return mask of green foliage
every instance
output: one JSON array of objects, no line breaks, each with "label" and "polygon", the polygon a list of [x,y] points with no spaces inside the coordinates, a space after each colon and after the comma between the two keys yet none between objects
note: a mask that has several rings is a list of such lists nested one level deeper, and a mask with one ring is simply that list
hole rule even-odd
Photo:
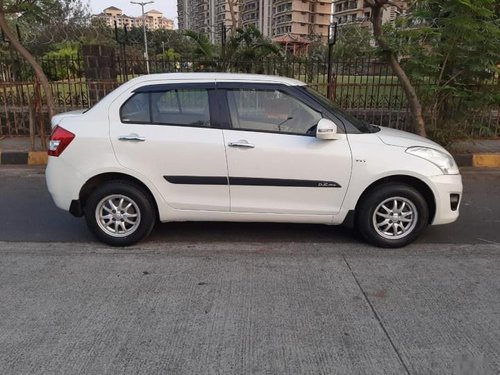
[{"label": "green foliage", "polygon": [[419,0],[411,11],[411,16],[401,20],[394,26],[386,26],[387,39],[392,49],[404,57],[404,68],[418,88],[418,94],[431,120],[429,124],[431,132],[445,134],[448,128],[462,124],[469,126],[472,118],[477,118],[477,114],[490,110],[492,106],[500,106],[499,87],[491,84],[498,79],[499,71],[497,65],[500,61],[500,22],[498,0]]},{"label": "green foliage", "polygon": [[30,52],[36,56],[42,56],[54,50],[54,46],[68,42],[79,42],[83,43],[95,41],[97,34],[100,38],[106,35],[103,31],[103,27],[95,28],[91,21],[90,11],[84,0],[63,0],[23,1],[21,0],[16,2],[10,1],[5,3],[4,9],[10,21],[10,26],[13,31],[18,27],[20,31],[20,39],[23,44]]},{"label": "green foliage", "polygon": [[371,53],[374,49],[371,44],[371,34],[368,28],[353,24],[354,25],[345,25],[338,28],[338,37],[333,51],[335,58],[345,59],[358,58],[364,55]]},{"label": "green foliage", "polygon": [[185,30],[184,35],[191,39],[195,44],[193,51],[194,55],[201,58],[212,59],[217,57],[217,47],[213,44],[210,41],[206,35],[190,30]]},{"label": "green foliage", "polygon": [[42,66],[47,76],[50,80],[55,81],[76,77],[82,74],[78,60],[79,52],[79,44],[77,43],[65,42],[60,44],[55,45],[53,51],[47,53],[42,60]]},{"label": "green foliage", "polygon": [[90,14],[88,5],[81,0],[3,0],[4,5],[2,11],[6,14],[14,14],[18,17],[18,21],[33,24],[41,23],[46,24],[56,22],[64,22],[70,20],[81,19]]},{"label": "green foliage", "polygon": [[264,37],[260,31],[254,26],[243,28],[238,28],[234,34],[230,36],[225,47],[223,62],[225,68],[232,68],[247,72],[251,72],[253,68],[258,73],[261,68],[257,66],[265,58],[269,56],[279,56],[282,51],[282,47],[274,43],[269,39]]},{"label": "green foliage", "polygon": [[[181,30],[160,30],[162,29],[148,32],[149,47],[157,54],[163,53],[162,52],[165,47],[165,50],[172,49],[177,53],[184,55],[188,55],[192,54],[195,47],[195,44],[190,37],[189,39]],[[142,33],[141,35],[141,41],[142,39]]]},{"label": "green foliage", "polygon": [[179,59],[181,56],[182,55],[178,53],[172,48],[168,48],[170,49],[165,50],[165,53],[158,54],[156,55],[158,59],[174,60]]},{"label": "green foliage", "polygon": [[57,44],[53,46],[54,50],[44,55],[44,58],[54,59],[77,58],[79,51],[79,45],[74,42],[62,42],[64,43]]},{"label": "green foliage", "polygon": [[202,59],[200,67],[204,70],[210,70],[210,66],[215,70],[254,72],[259,73],[264,68],[260,65],[265,57],[281,55],[282,47],[274,43],[269,39],[264,37],[260,31],[254,27],[247,27],[245,28],[238,28],[233,35],[230,35],[224,47],[219,50],[218,46],[212,44],[206,36],[190,30],[184,31],[185,35],[195,42],[194,55]]}]

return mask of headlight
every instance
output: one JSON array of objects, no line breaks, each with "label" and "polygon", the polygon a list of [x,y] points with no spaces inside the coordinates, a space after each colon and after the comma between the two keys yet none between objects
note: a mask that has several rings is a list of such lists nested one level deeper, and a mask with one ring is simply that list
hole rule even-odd
[{"label": "headlight", "polygon": [[459,174],[459,170],[457,165],[452,157],[448,154],[438,150],[426,147],[416,146],[414,147],[409,147],[406,152],[429,161],[439,167],[444,174]]}]

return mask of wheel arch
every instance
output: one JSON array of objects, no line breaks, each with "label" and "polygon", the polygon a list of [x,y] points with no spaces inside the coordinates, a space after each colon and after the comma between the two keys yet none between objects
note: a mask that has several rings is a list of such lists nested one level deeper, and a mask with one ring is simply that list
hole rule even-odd
[{"label": "wheel arch", "polygon": [[79,204],[82,210],[85,206],[86,201],[90,195],[96,188],[104,183],[112,181],[124,181],[134,185],[138,187],[144,191],[149,197],[154,208],[155,212],[157,218],[159,218],[159,209],[157,201],[154,195],[148,186],[138,179],[134,177],[124,173],[114,172],[108,172],[99,174],[92,177],[88,180],[86,182],[82,187],[79,194]]},{"label": "wheel arch", "polygon": [[435,196],[432,190],[425,182],[420,179],[416,177],[405,175],[391,175],[379,179],[368,186],[362,193],[357,201],[354,212],[355,216],[361,203],[370,193],[372,191],[379,186],[388,183],[402,183],[410,186],[416,189],[424,198],[427,204],[429,211],[429,224],[433,222],[436,211],[436,201]]}]

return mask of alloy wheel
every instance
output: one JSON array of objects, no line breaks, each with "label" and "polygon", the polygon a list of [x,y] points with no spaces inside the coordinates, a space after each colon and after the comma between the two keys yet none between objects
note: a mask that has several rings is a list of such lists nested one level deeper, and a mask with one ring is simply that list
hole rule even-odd
[{"label": "alloy wheel", "polygon": [[400,239],[410,234],[416,227],[418,220],[418,212],[414,203],[408,199],[403,197],[392,197],[385,200],[378,205],[374,211],[372,221],[373,219],[373,226],[376,232],[385,239]]},{"label": "alloy wheel", "polygon": [[100,228],[107,234],[114,237],[125,237],[130,235],[138,229],[141,221],[141,214],[138,206],[134,200],[124,195],[115,194],[104,197],[96,206],[95,215],[96,221]]}]

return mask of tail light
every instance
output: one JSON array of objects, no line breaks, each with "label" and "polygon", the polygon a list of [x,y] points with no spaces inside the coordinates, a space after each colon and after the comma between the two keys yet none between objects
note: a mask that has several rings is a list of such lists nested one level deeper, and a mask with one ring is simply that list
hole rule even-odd
[{"label": "tail light", "polygon": [[67,146],[72,142],[76,135],[59,126],[56,126],[53,130],[50,139],[49,144],[48,155],[56,157],[60,156]]}]

